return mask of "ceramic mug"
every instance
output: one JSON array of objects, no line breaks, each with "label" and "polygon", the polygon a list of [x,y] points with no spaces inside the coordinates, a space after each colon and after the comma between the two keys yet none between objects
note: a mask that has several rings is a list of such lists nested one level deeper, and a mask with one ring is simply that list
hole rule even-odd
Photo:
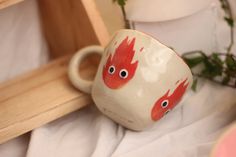
[{"label": "ceramic mug", "polygon": [[[69,77],[73,85],[81,91],[91,94],[93,100],[100,111],[118,123],[132,130],[142,130],[156,121],[160,119],[175,107],[192,83],[192,77],[191,70],[177,53],[150,36],[141,32],[134,30],[119,30],[113,37],[105,49],[100,46],[90,46],[80,50],[74,55],[69,65]],[[102,56],[94,81],[83,80],[78,71],[81,61],[86,57],[93,53],[98,53]]]}]

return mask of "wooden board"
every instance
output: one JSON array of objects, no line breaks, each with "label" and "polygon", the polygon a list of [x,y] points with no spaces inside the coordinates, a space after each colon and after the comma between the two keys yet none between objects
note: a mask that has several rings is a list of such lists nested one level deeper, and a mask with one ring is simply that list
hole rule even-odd
[{"label": "wooden board", "polygon": [[93,0],[59,0],[61,1],[55,0],[38,0],[40,11],[44,33],[49,46],[52,58],[60,57],[69,53],[71,54],[76,52],[79,49],[88,45],[95,44],[103,43],[107,43],[109,37],[108,32],[105,26]]},{"label": "wooden board", "polygon": [[[90,96],[80,92],[71,85],[68,79],[67,74],[67,64],[70,57],[63,57],[39,69],[26,74],[9,81],[0,85],[0,116],[1,114],[0,123],[0,143],[29,131],[51,121],[76,110],[92,102]],[[87,77],[91,79],[94,75],[96,70],[97,65],[90,62],[92,61],[88,61],[83,63],[83,67],[81,71],[82,75]]]},{"label": "wooden board", "polygon": [[23,0],[0,0],[0,9],[1,9],[11,6],[20,2],[25,1]]},{"label": "wooden board", "polygon": [[[8,140],[23,134],[31,130],[83,107],[92,102],[90,96],[82,93],[72,87],[67,76],[67,65],[70,57],[64,55],[73,53],[78,49],[87,45],[95,44],[104,45],[107,43],[109,37],[104,24],[97,11],[94,2],[91,0],[62,0],[58,1],[54,0],[38,0],[41,7],[42,18],[44,25],[47,40],[52,51],[52,56],[55,57],[64,56],[53,61],[47,65],[38,69],[13,79],[4,83],[0,84],[0,144]],[[83,75],[90,79],[94,76],[98,58],[90,57],[93,59],[84,62],[81,70]]]}]

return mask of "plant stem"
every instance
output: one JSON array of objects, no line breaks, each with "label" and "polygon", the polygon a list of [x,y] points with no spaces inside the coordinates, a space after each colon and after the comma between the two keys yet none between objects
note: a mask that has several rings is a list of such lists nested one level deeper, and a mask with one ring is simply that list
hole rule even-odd
[{"label": "plant stem", "polygon": [[193,51],[186,52],[181,56],[185,56],[198,53],[204,56],[206,56],[204,52],[200,50],[195,50]]},{"label": "plant stem", "polygon": [[[202,78],[207,79],[218,84],[222,85],[222,82],[218,81],[217,80],[206,77],[204,75],[192,73],[194,76]],[[232,88],[236,88],[236,85],[234,86],[235,85],[225,84],[224,85]]]},{"label": "plant stem", "polygon": [[[229,45],[227,49],[227,54],[231,53],[231,50],[234,43],[234,28],[233,27],[235,26],[230,26],[230,41]],[[233,19],[233,17],[232,10],[230,4],[228,0],[225,0],[225,4],[227,5],[228,11],[227,9],[229,16],[229,18],[232,19]]]},{"label": "plant stem", "polygon": [[126,29],[130,29],[130,25],[128,20],[127,19],[125,8],[123,5],[121,6],[120,6],[122,11],[123,17],[125,23],[125,27]]}]

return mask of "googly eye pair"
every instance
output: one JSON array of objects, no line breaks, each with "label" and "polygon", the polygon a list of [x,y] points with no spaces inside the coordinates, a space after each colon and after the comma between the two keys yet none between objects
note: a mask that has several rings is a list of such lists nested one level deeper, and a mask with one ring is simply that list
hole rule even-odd
[{"label": "googly eye pair", "polygon": [[[123,78],[124,79],[128,77],[128,71],[125,69],[121,69],[119,73],[120,78]],[[115,68],[116,67],[112,65],[112,66],[109,67],[108,72],[110,74],[114,74],[116,70]]]}]

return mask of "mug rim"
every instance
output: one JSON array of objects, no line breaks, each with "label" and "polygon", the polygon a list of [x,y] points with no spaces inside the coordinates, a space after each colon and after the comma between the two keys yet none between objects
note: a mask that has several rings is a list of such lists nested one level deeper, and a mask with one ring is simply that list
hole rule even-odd
[{"label": "mug rim", "polygon": [[163,45],[167,48],[169,49],[176,54],[176,56],[180,58],[182,61],[187,67],[187,68],[190,72],[193,77],[193,74],[190,68],[180,55],[174,50],[164,44],[156,38],[153,36],[144,32],[138,30],[130,29],[119,29],[121,30],[117,30],[114,34],[113,36],[114,36],[119,33],[122,32],[135,32],[139,34],[143,35],[149,38],[150,38],[159,44],[159,43]]}]

